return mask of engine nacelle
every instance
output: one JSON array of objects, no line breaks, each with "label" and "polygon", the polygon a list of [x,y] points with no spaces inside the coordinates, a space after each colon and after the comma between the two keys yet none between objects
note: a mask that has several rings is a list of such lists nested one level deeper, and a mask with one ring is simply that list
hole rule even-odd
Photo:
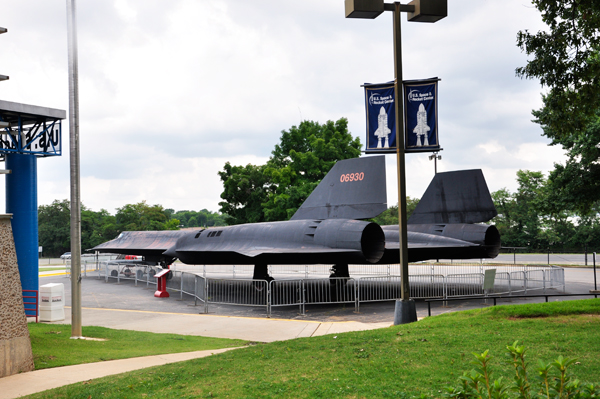
[{"label": "engine nacelle", "polygon": [[385,238],[384,233],[380,226],[374,223],[355,220],[333,219],[330,219],[319,222],[315,230],[314,239],[314,243],[332,248],[343,248],[360,250],[368,263],[375,263],[380,260],[384,253],[385,249]]},{"label": "engine nacelle", "polygon": [[497,229],[494,225],[476,224],[408,224],[408,230],[410,231],[441,236],[469,242],[485,247],[485,258],[495,258],[499,253],[501,246],[501,242],[500,235]]}]

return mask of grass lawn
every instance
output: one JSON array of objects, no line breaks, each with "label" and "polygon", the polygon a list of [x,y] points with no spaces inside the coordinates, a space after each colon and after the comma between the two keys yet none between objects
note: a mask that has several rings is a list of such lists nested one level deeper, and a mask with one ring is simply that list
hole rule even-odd
[{"label": "grass lawn", "polygon": [[199,398],[210,397],[252,398],[271,397],[310,398],[395,398],[422,393],[439,397],[444,386],[456,384],[457,377],[471,368],[472,352],[482,352],[488,348],[496,359],[491,363],[498,374],[510,379],[512,374],[504,361],[505,348],[516,340],[527,347],[529,363],[535,364],[538,358],[548,363],[560,355],[578,359],[579,364],[572,369],[581,381],[600,383],[600,299],[587,300],[523,305],[500,306],[431,317],[415,323],[377,330],[299,339],[253,346],[205,358],[142,370],[68,386],[32,396],[36,398]]},{"label": "grass lawn", "polygon": [[82,327],[83,336],[87,337],[104,339],[104,341],[86,340],[71,340],[71,325],[57,324],[28,323],[36,370],[53,367],[153,355],[169,353],[176,353],[241,346],[246,345],[245,341],[237,340],[168,334],[160,334],[123,330],[117,330],[100,327]]}]

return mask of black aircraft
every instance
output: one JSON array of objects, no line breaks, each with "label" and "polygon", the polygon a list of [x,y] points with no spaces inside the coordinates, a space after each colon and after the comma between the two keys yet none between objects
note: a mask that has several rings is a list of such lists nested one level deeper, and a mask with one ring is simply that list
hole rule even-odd
[{"label": "black aircraft", "polygon": [[[103,252],[142,255],[146,261],[167,265],[178,259],[184,263],[201,265],[246,264],[254,265],[254,279],[270,279],[267,265],[300,264],[333,264],[333,277],[348,277],[348,264],[399,263],[398,226],[380,226],[375,223],[359,220],[373,218],[387,209],[386,194],[385,161],[383,156],[339,160],[289,221],[256,223],[192,230],[123,232],[115,239],[99,245],[91,250]],[[481,171],[438,173],[430,185],[409,223],[416,221],[409,226],[409,261],[442,258],[475,258],[496,256],[500,247],[499,234],[494,226],[472,224],[491,219],[496,213]],[[469,189],[469,185],[475,185],[476,189]]]},{"label": "black aircraft", "polygon": [[[496,258],[501,247],[500,235],[495,225],[479,224],[491,220],[497,213],[486,184],[482,171],[480,169],[437,173],[433,179],[407,223],[408,235],[408,262],[414,262],[431,259],[461,259]],[[399,229],[397,225],[382,226],[386,240],[386,248],[385,253],[378,263],[387,264],[399,263]]]}]

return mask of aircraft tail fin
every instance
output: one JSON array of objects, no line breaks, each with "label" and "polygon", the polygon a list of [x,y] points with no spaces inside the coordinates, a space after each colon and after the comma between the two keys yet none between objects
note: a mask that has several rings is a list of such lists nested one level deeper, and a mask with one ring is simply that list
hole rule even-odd
[{"label": "aircraft tail fin", "polygon": [[497,212],[488,189],[485,179],[481,170],[469,170],[446,172],[436,174],[408,221],[409,224],[417,224],[466,223],[478,223],[487,221],[496,216]]},{"label": "aircraft tail fin", "polygon": [[368,219],[378,215],[387,209],[385,162],[385,156],[368,157],[356,158],[338,161],[293,216],[290,220],[314,219],[318,220],[333,219]]}]

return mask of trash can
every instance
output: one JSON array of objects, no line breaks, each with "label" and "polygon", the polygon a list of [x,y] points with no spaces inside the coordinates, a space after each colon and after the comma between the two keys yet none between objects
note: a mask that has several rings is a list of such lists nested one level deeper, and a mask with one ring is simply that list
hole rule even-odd
[{"label": "trash can", "polygon": [[40,286],[40,293],[39,316],[41,322],[50,322],[63,320],[65,319],[64,308],[64,283],[52,283]]}]

